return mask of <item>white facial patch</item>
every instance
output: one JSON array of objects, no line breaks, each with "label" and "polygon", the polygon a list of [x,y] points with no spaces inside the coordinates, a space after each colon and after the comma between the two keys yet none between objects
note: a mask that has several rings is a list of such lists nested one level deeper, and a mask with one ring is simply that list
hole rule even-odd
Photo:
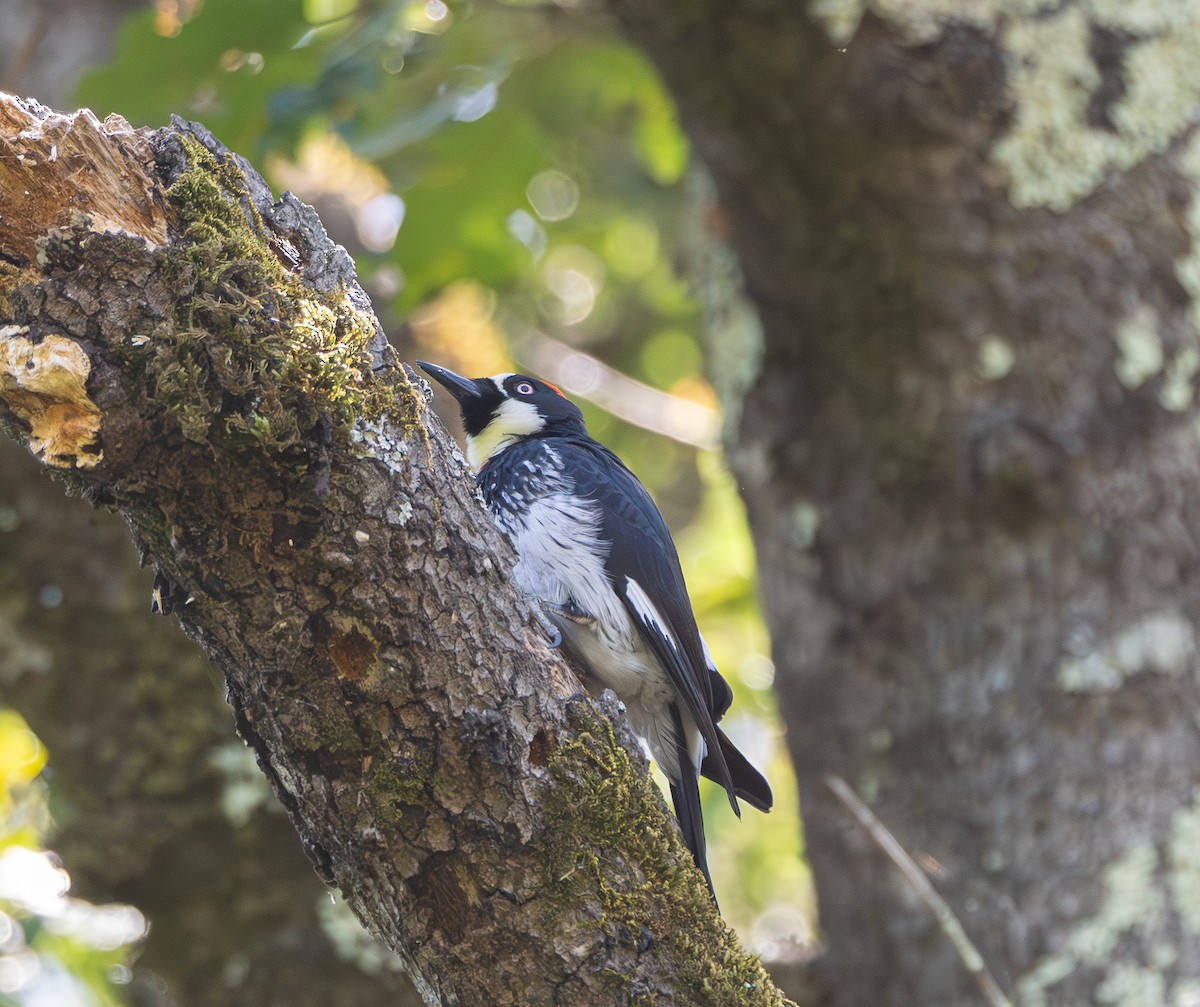
[{"label": "white facial patch", "polygon": [[536,433],[544,427],[545,421],[532,403],[506,398],[483,431],[476,435],[467,437],[467,456],[472,467],[478,470],[492,457],[520,437]]}]

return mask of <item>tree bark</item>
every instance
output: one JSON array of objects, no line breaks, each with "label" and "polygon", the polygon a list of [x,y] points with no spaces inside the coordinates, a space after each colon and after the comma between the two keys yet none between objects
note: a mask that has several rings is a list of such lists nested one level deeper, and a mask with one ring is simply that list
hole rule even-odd
[{"label": "tree bark", "polygon": [[216,673],[197,647],[168,622],[150,615],[152,573],[140,571],[123,522],[66,496],[24,449],[5,440],[0,454],[0,698],[20,711],[51,752],[56,830],[51,842],[71,873],[73,892],[96,901],[119,900],[137,905],[152,924],[133,965],[129,1001],[137,1007],[259,1007],[274,1000],[313,1007],[332,1002],[365,1007],[419,1002],[402,973],[374,966],[366,938],[361,949],[335,946],[320,913],[329,900],[277,802],[236,733]]},{"label": "tree bark", "polygon": [[930,913],[821,783],[826,772],[845,778],[931,873],[1004,988],[1021,1003],[1183,1003],[1200,978],[1197,851],[1197,553],[1200,489],[1193,380],[1197,367],[1197,145],[1188,136],[1196,105],[1191,7],[1180,22],[1140,5],[1056,4],[1023,17],[1013,5],[965,4],[952,22],[941,4],[612,2],[610,6],[664,74],[692,139],[714,176],[722,213],[758,323],[741,324],[725,304],[716,378],[730,390],[730,456],[750,512],[789,739],[802,785],[807,853],[814,871],[834,1002],[845,1005],[964,1005],[982,998]]},{"label": "tree bark", "polygon": [[781,1003],[783,998],[721,923],[630,738],[581,688],[505,578],[513,556],[480,506],[460,456],[427,409],[424,393],[391,358],[344,252],[329,243],[312,213],[289,196],[275,203],[259,177],[197,127],[182,124],[147,134],[6,99],[0,105],[0,260],[0,397],[10,430],[92,501],[117,509],[158,571],[158,595],[223,672],[236,719],[323,877],[339,886],[362,921],[396,951],[427,1003]]}]

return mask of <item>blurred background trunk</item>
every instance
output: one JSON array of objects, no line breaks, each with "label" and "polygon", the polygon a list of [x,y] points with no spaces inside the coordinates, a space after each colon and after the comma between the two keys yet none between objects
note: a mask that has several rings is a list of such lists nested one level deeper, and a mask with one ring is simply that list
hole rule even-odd
[{"label": "blurred background trunk", "polygon": [[1199,750],[1196,635],[1200,481],[1193,382],[1197,361],[1193,215],[1196,161],[1184,128],[1196,96],[1170,27],[1069,3],[1031,17],[946,26],[922,4],[893,5],[897,24],[869,16],[823,27],[796,3],[691,6],[615,2],[624,25],[660,68],[717,186],[720,212],[761,327],[714,303],[716,381],[730,386],[729,458],[750,512],[789,743],[802,787],[807,856],[814,872],[833,1003],[948,1007],[981,1002],[981,995],[927,909],[822,784],[823,773],[845,777],[938,884],[1005,989],[1022,1003],[1185,1003],[1200,973],[1196,901]]}]

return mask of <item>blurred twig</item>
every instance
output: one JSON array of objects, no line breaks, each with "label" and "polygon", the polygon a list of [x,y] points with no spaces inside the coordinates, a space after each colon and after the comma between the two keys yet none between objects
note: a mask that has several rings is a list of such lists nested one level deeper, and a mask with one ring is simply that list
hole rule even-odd
[{"label": "blurred twig", "polygon": [[514,350],[518,358],[536,372],[572,394],[591,402],[627,422],[683,443],[703,449],[714,449],[718,446],[721,422],[720,413],[712,407],[659,390],[637,381],[583,352],[531,329],[519,331]]},{"label": "blurred twig", "polygon": [[968,972],[972,975],[991,1007],[1013,1007],[1011,1003],[987,967],[980,953],[968,936],[953,911],[936,890],[926,875],[887,828],[842,778],[828,773],[823,781],[828,789],[843,803],[874,842],[892,861],[918,896],[927,906],[954,947]]}]

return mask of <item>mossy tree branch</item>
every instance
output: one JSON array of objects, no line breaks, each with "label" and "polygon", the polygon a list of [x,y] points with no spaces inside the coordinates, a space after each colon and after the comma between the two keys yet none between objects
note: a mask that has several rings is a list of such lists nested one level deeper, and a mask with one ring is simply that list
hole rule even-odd
[{"label": "mossy tree branch", "polygon": [[781,996],[716,915],[638,755],[547,644],[503,574],[513,557],[478,504],[464,466],[415,385],[391,356],[344,252],[329,242],[312,212],[289,196],[275,203],[262,180],[196,125],[139,133],[119,121],[60,115],[5,97],[0,110],[0,398],[8,428],[86,497],[123,514],[143,555],[159,569],[163,597],[225,676],[235,717],[324,878],[340,887],[362,921],[397,951],[428,1003],[781,1003]]}]

